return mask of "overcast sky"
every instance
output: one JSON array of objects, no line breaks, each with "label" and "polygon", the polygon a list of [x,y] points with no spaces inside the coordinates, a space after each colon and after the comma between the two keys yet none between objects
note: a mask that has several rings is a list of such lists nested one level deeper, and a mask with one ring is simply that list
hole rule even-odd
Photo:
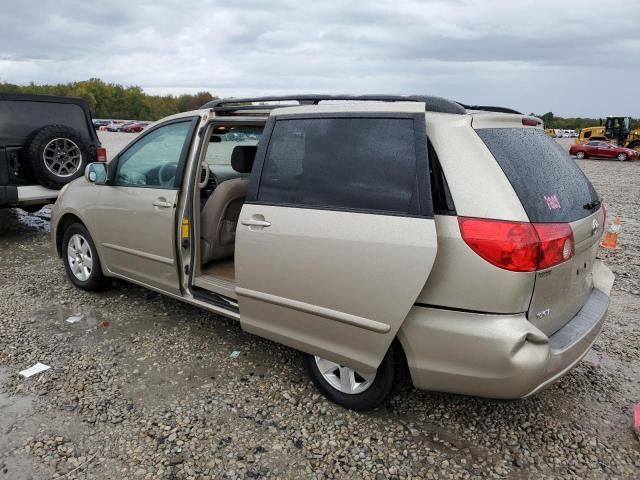
[{"label": "overcast sky", "polygon": [[180,93],[207,90],[222,96],[295,93],[385,93],[441,95],[467,103],[501,105],[539,114],[550,111],[562,116],[599,116],[625,114],[640,118],[640,0],[593,1],[545,0],[344,1],[258,0],[200,1],[138,0],[57,0],[25,1],[3,0],[0,18],[0,80],[15,83],[47,83],[68,82],[98,77],[106,81],[140,86],[148,93]]}]

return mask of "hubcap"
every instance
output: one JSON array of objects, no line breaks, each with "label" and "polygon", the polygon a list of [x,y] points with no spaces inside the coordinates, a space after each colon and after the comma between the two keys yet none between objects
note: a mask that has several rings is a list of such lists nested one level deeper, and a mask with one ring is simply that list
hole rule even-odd
[{"label": "hubcap", "polygon": [[45,147],[43,153],[43,158],[45,166],[50,172],[59,177],[70,177],[77,173],[81,167],[82,161],[82,155],[79,147],[71,140],[64,138],[57,138],[50,141]]},{"label": "hubcap", "polygon": [[372,384],[376,377],[376,373],[368,374],[361,374],[352,369],[319,357],[315,355],[316,366],[325,380],[334,388],[342,393],[351,394],[358,394],[367,390]]},{"label": "hubcap", "polygon": [[67,247],[67,253],[68,263],[72,273],[79,281],[87,281],[91,275],[93,264],[92,252],[88,242],[81,234],[74,234],[69,240]]}]

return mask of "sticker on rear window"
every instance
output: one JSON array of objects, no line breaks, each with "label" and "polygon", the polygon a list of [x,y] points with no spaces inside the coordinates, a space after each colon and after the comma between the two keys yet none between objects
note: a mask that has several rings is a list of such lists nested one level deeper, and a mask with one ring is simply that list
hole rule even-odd
[{"label": "sticker on rear window", "polygon": [[553,194],[555,195],[544,195],[544,199],[549,209],[553,210],[555,209],[559,209],[561,208],[557,195]]}]

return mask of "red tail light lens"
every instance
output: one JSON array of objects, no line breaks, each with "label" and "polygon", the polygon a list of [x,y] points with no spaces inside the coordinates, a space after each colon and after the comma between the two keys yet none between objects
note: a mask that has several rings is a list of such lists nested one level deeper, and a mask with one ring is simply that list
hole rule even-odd
[{"label": "red tail light lens", "polygon": [[525,126],[536,126],[540,124],[541,122],[538,120],[534,118],[528,118],[526,117],[522,119],[522,124]]},{"label": "red tail light lens", "polygon": [[459,217],[459,223],[462,236],[466,243],[480,256],[497,267],[512,271],[527,272],[548,268],[570,259],[574,254],[574,241],[572,229],[568,224],[534,224],[526,222],[515,222],[486,219]]},{"label": "red tail light lens", "polygon": [[106,162],[107,160],[107,153],[106,148],[102,147],[98,147],[97,149],[96,147],[96,158],[98,162]]},{"label": "red tail light lens", "polygon": [[533,224],[540,241],[540,256],[538,269],[543,269],[548,268],[568,260],[574,256],[575,250],[573,232],[569,224]]}]

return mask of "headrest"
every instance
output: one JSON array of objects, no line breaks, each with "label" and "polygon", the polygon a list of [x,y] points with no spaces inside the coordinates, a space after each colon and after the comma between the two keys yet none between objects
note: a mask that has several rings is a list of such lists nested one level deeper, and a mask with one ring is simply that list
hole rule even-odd
[{"label": "headrest", "polygon": [[239,146],[235,146],[232,152],[231,159],[231,166],[236,172],[243,173],[250,173],[252,168],[257,150],[257,146],[250,146],[243,145]]}]

